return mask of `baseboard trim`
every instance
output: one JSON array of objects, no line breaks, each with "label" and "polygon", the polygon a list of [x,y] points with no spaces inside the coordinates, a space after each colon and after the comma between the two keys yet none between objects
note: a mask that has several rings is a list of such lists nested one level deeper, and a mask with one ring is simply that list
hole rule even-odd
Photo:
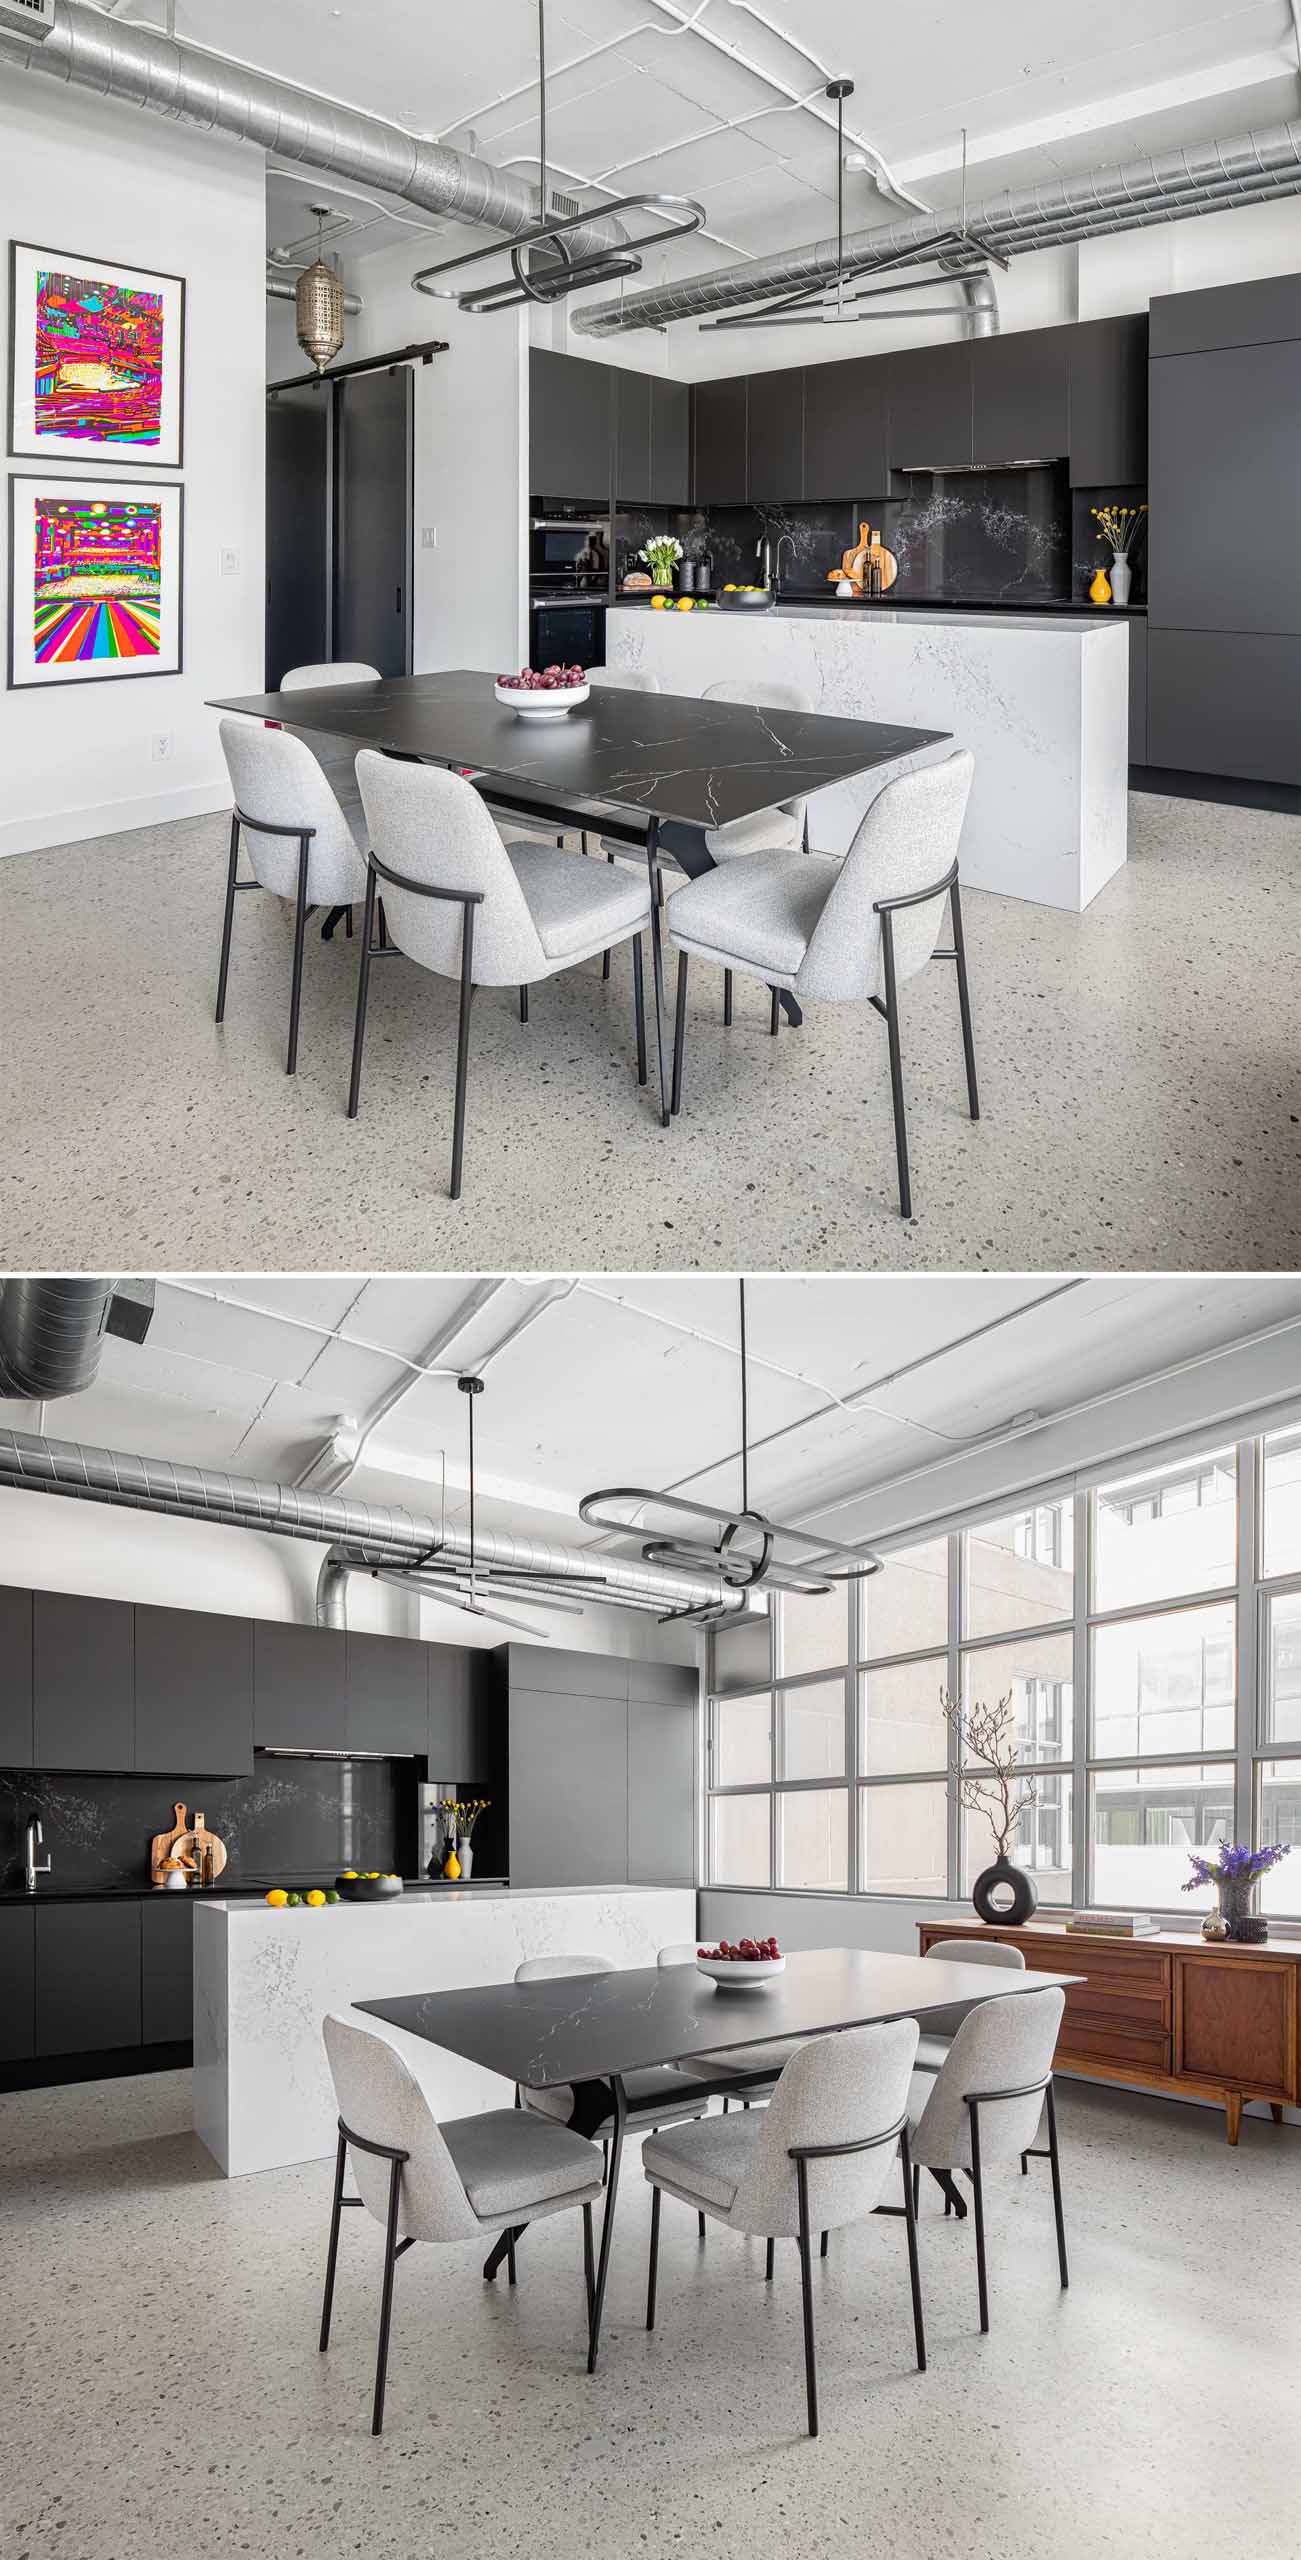
[{"label": "baseboard trim", "polygon": [[1130,765],[1129,786],[1134,791],[1211,804],[1254,808],[1286,814],[1301,815],[1301,786],[1142,765]]},{"label": "baseboard trim", "polygon": [[207,782],[194,783],[106,805],[59,811],[43,816],[12,820],[0,826],[0,857],[59,850],[78,842],[230,809],[230,784],[224,775]]},{"label": "baseboard trim", "polygon": [[5,2093],[188,2068],[193,2064],[193,2043],[187,2039],[142,2046],[138,2045],[53,2057],[30,2058],[0,2066],[0,2093]]}]

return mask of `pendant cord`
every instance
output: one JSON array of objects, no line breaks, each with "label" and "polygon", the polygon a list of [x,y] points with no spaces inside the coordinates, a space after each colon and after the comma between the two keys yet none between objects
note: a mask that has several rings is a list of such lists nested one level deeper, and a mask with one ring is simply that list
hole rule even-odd
[{"label": "pendant cord", "polygon": [[748,1448],[747,1347],[746,1301],[746,1284],[743,1277],[739,1282],[740,1314],[741,1410],[741,1455],[742,1511],[749,1512]]},{"label": "pendant cord", "polygon": [[837,315],[843,317],[843,294],[844,280],[843,257],[844,227],[843,212],[844,176],[844,141],[843,126],[844,104],[842,93],[837,100],[837,127],[838,149],[837,184]]},{"label": "pendant cord", "polygon": [[545,0],[538,0],[538,44],[540,104],[539,109],[540,213],[541,222],[545,225],[548,219],[547,120],[545,37]]},{"label": "pendant cord", "polygon": [[469,1411],[469,1570],[472,1599],[474,1594],[476,1562],[475,1513],[475,1451],[474,1396],[468,1397]]}]

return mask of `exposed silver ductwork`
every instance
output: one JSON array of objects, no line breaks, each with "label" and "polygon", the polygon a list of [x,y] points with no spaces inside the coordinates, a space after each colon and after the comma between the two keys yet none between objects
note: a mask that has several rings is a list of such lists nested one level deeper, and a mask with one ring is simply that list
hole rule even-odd
[{"label": "exposed silver ductwork", "polygon": [[77,1393],[91,1384],[98,1372],[105,1329],[116,1283],[112,1277],[17,1277],[0,1279],[0,1396],[41,1400]]},{"label": "exposed silver ductwork", "polygon": [[[54,0],[53,25],[21,32],[7,15],[0,19],[0,58],[164,116],[242,140],[284,159],[400,198],[424,211],[513,236],[536,228],[540,209],[538,188],[451,147],[409,134],[400,127],[159,31],[117,21],[81,0]],[[591,225],[568,234],[572,248],[593,253],[618,246],[623,236],[620,224],[595,215]]]},{"label": "exposed silver ductwork", "polygon": [[[1301,123],[1294,123],[1146,157],[1040,187],[1011,191],[965,206],[963,219],[971,235],[1004,257],[1301,192]],[[819,241],[771,258],[735,264],[658,288],[588,305],[572,315],[576,332],[604,336],[725,312],[786,292],[812,288],[835,279],[838,248],[835,239]],[[954,225],[952,212],[909,216],[844,238],[845,279],[869,274],[888,262],[893,268],[927,263]]]},{"label": "exposed silver ductwork", "polygon": [[[452,1592],[468,1589],[469,1533],[401,1506],[378,1506],[191,1466],[2,1429],[0,1433],[0,1484],[308,1540],[330,1546],[318,1587],[318,1611],[333,1611],[323,1622],[342,1625],[347,1571],[385,1568],[418,1575],[420,1589],[435,1597],[440,1579]],[[531,1581],[541,1596],[581,1599],[663,1615],[735,1605],[720,1579],[665,1571],[631,1560],[480,1529],[474,1544],[482,1597],[510,1586],[513,1597],[524,1599]]]},{"label": "exposed silver ductwork", "polygon": [[[294,303],[296,298],[296,276],[267,276],[265,288],[267,298]],[[364,308],[362,298],[354,292],[345,291],[343,298],[343,308],[350,316],[358,314]]]}]

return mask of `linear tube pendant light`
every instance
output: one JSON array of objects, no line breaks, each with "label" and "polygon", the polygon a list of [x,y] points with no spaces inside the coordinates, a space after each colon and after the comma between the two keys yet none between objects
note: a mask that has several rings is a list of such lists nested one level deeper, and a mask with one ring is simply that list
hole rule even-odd
[{"label": "linear tube pendant light", "polygon": [[677,194],[638,192],[615,199],[598,209],[601,222],[627,212],[653,215],[652,225],[603,249],[574,252],[568,234],[591,227],[595,216],[591,207],[553,218],[549,210],[545,34],[545,0],[538,0],[540,219],[536,227],[518,235],[506,250],[511,273],[484,285],[467,288],[438,281],[503,254],[504,244],[496,243],[419,270],[412,277],[413,288],[427,295],[455,301],[467,313],[492,312],[526,303],[554,304],[578,289],[639,274],[642,264],[639,251],[697,231],[705,221],[705,208],[694,200]]},{"label": "linear tube pendant light", "polygon": [[[752,1590],[780,1590],[807,1596],[826,1596],[839,1584],[864,1579],[882,1570],[883,1559],[872,1550],[835,1544],[805,1531],[775,1522],[751,1505],[749,1484],[746,1281],[738,1281],[740,1314],[741,1502],[737,1511],[646,1488],[614,1487],[597,1490],[579,1501],[579,1517],[589,1526],[641,1541],[641,1555],[649,1563],[691,1571],[716,1573],[736,1598],[666,1612],[664,1621],[684,1617],[707,1625],[738,1612]],[[664,1515],[665,1533],[646,1536],[645,1511]]]}]

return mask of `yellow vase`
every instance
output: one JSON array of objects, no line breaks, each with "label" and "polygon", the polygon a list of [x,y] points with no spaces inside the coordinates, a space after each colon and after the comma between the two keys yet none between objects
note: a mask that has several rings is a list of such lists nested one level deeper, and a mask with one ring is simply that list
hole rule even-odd
[{"label": "yellow vase", "polygon": [[461,1864],[454,1846],[449,1847],[443,1870],[444,1879],[455,1881],[461,1877],[462,1871]]},{"label": "yellow vase", "polygon": [[1096,571],[1088,592],[1090,601],[1097,605],[1109,604],[1112,600],[1111,586],[1105,569],[1100,565]]}]

